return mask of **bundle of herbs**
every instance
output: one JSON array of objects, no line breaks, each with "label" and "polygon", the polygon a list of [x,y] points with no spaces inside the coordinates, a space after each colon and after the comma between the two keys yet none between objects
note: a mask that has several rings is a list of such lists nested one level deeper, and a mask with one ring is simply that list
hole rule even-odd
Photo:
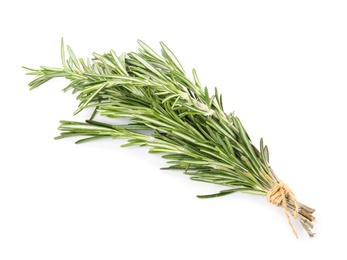
[{"label": "bundle of herbs", "polygon": [[[314,218],[312,208],[298,202],[290,188],[277,177],[269,164],[269,154],[268,149],[261,139],[259,148],[255,147],[238,117],[224,112],[222,98],[217,89],[211,94],[200,82],[194,69],[192,73],[193,80],[190,79],[173,53],[165,44],[161,42],[161,56],[142,41],[138,41],[140,48],[138,53],[132,52],[118,56],[113,50],[103,54],[93,53],[93,59],[77,59],[70,47],[64,45],[62,40],[61,50],[62,68],[42,66],[38,69],[25,68],[30,71],[26,74],[38,77],[28,84],[32,90],[53,78],[63,77],[71,81],[64,91],[72,89],[80,103],[75,114],[87,108],[93,108],[90,118],[84,122],[60,121],[61,134],[56,139],[79,136],[83,138],[76,142],[80,143],[105,138],[124,138],[129,141],[122,147],[135,146],[149,146],[149,153],[161,154],[170,166],[164,169],[181,170],[193,180],[221,185],[227,187],[216,194],[200,195],[199,198],[212,198],[231,194],[235,192],[242,192],[265,196],[269,202],[278,206],[282,206],[293,232],[297,236],[289,215],[299,220],[311,238],[315,235],[312,231]],[[111,124],[94,119],[97,114],[101,117],[131,119],[129,124]],[[64,54],[67,48],[68,55]]]}]

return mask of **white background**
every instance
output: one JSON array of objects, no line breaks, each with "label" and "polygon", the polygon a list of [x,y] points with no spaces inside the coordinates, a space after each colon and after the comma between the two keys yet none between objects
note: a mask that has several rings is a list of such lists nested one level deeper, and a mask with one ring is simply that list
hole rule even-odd
[{"label": "white background", "polygon": [[[345,243],[346,227],[346,142],[347,26],[347,1],[101,1],[13,1],[1,1],[0,8],[1,40],[0,125],[0,259],[123,259],[316,259],[346,259]],[[77,105],[74,95],[60,92],[68,81],[56,80],[30,92],[26,84],[34,78],[24,75],[23,65],[37,68],[41,65],[60,66],[60,40],[62,36],[79,57],[88,57],[93,52],[104,52],[111,48],[119,53],[138,50],[136,39],[141,39],[159,52],[159,41],[164,41],[178,56],[187,71],[196,68],[202,82],[212,89],[216,86],[223,95],[226,111],[234,111],[241,119],[255,144],[263,136],[270,149],[270,162],[277,173],[294,191],[300,201],[316,209],[316,238],[310,239],[299,225],[295,223],[300,239],[293,236],[282,209],[271,205],[262,197],[240,194],[207,200],[198,200],[195,195],[218,191],[220,187],[191,181],[180,172],[165,172],[158,170],[166,164],[159,156],[148,155],[146,148],[120,149],[121,141],[107,140],[75,146],[73,139],[56,141],[58,121],[62,119],[83,120],[86,114],[71,116]]]}]

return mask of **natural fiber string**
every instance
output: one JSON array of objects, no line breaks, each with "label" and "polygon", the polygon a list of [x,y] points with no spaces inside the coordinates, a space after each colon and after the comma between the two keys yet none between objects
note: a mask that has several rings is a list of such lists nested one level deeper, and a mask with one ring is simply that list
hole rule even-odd
[{"label": "natural fiber string", "polygon": [[294,217],[296,220],[298,216],[299,204],[294,194],[290,188],[283,182],[279,182],[281,183],[278,183],[269,190],[267,194],[267,201],[277,206],[282,205],[284,209],[289,225],[290,225],[293,232],[298,239],[297,231],[296,233],[296,231],[290,219],[290,218],[287,205],[287,199],[286,197],[287,195],[291,197],[295,205]]}]

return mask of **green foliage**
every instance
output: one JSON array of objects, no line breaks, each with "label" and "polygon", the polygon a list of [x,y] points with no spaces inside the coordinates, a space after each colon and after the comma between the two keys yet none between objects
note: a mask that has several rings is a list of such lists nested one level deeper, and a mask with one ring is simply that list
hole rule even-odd
[{"label": "green foliage", "polygon": [[[94,107],[95,111],[86,122],[61,121],[60,129],[62,134],[56,139],[75,136],[83,137],[78,143],[104,138],[126,138],[129,142],[122,147],[133,146],[148,146],[150,153],[162,154],[169,165],[166,169],[181,170],[193,180],[217,184],[230,187],[216,194],[199,196],[201,198],[206,198],[226,195],[238,191],[265,195],[277,180],[268,163],[268,150],[261,140],[260,150],[256,149],[238,118],[232,114],[226,114],[223,109],[222,98],[216,88],[211,96],[207,87],[202,86],[195,71],[192,72],[193,80],[188,77],[180,63],[172,52],[165,44],[161,42],[161,56],[154,51],[142,41],[138,41],[140,48],[138,53],[133,52],[126,54],[117,55],[113,50],[103,54],[93,53],[92,60],[77,59],[70,47],[67,45],[68,57],[65,53],[65,47],[62,40],[61,50],[62,68],[54,68],[43,66],[39,69],[28,69],[28,74],[38,77],[29,84],[31,89],[36,88],[53,78],[63,77],[71,81],[64,91],[71,89],[76,93],[79,104],[75,114],[86,108]],[[124,125],[113,125],[93,120],[96,112],[105,117],[116,118],[129,118],[131,123]],[[151,130],[147,135],[138,130]]]},{"label": "green foliage", "polygon": [[[149,153],[161,154],[168,164],[165,170],[180,170],[189,175],[192,180],[216,184],[228,187],[215,194],[197,196],[201,198],[211,198],[241,192],[263,195],[267,195],[268,191],[280,182],[269,165],[269,154],[268,149],[261,139],[259,151],[252,143],[240,120],[235,115],[224,113],[222,97],[216,88],[211,96],[207,87],[203,87],[194,69],[192,73],[193,81],[188,77],[179,61],[170,49],[163,42],[160,56],[142,41],[138,41],[140,48],[138,53],[134,52],[118,55],[112,50],[103,54],[92,53],[94,58],[85,60],[77,58],[71,48],[67,46],[68,56],[66,56],[64,43],[62,39],[61,50],[62,69],[42,66],[38,69],[25,68],[30,71],[26,74],[37,76],[30,84],[30,89],[34,89],[53,78],[62,77],[67,79],[71,82],[62,90],[67,91],[71,89],[79,101],[79,105],[74,115],[87,108],[93,108],[90,118],[84,122],[60,121],[61,134],[56,139],[79,136],[83,138],[76,142],[80,143],[105,138],[124,138],[129,141],[122,147],[135,146],[149,146]],[[286,201],[286,214],[294,214],[298,209],[298,219],[311,238],[314,236],[312,223],[315,219],[313,215],[314,209],[300,203],[296,209],[297,201],[291,197],[282,194]],[[115,125],[94,120],[96,114],[107,118],[129,118],[131,123],[123,125]]]}]

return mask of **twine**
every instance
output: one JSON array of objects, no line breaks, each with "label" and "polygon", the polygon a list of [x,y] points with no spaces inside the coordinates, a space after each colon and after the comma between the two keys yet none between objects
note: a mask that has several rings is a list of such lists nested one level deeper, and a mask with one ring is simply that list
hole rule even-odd
[{"label": "twine", "polygon": [[295,205],[294,216],[296,220],[298,216],[299,205],[298,201],[295,196],[291,189],[283,182],[279,182],[281,183],[278,183],[269,190],[267,194],[267,201],[277,206],[282,205],[284,209],[289,225],[290,225],[293,232],[298,239],[297,231],[296,233],[296,231],[291,221],[287,205],[287,195],[292,199]]}]

